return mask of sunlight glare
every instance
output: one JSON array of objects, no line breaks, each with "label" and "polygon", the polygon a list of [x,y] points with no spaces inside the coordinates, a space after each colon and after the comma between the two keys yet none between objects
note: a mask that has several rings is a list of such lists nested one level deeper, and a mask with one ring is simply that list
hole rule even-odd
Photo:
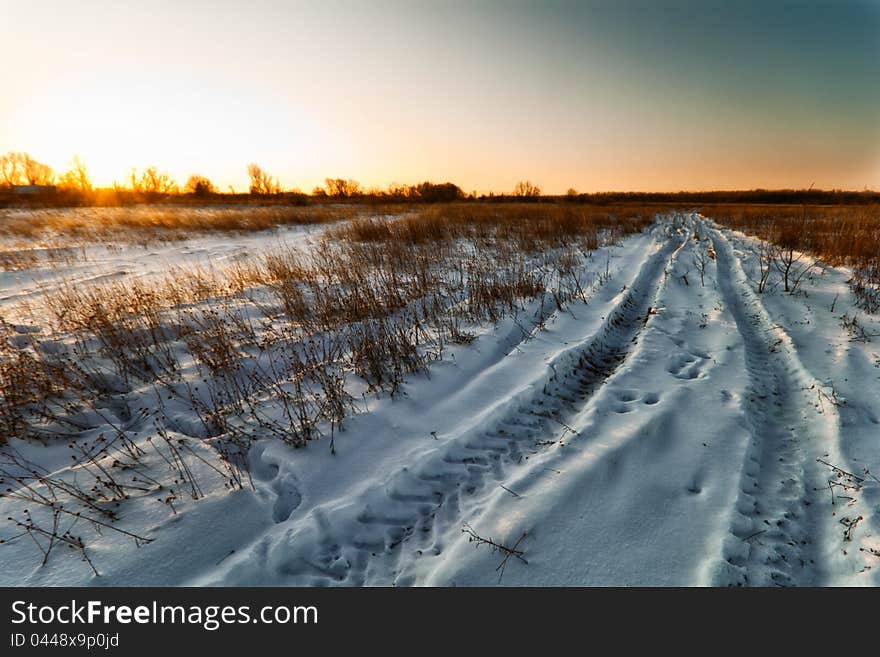
[{"label": "sunlight glare", "polygon": [[[109,186],[123,179],[133,167],[140,169],[153,165],[166,169],[182,184],[190,173],[198,172],[213,178],[222,187],[233,184],[240,189],[244,184],[246,163],[257,160],[269,167],[279,167],[299,154],[330,148],[330,144],[322,143],[320,126],[297,108],[283,107],[266,99],[201,84],[194,80],[146,80],[104,79],[99,81],[69,83],[35,98],[18,112],[18,133],[27,138],[27,149],[60,172],[67,168],[74,153],[86,162],[97,186]],[[211,162],[210,170],[204,170],[204,161]]]}]

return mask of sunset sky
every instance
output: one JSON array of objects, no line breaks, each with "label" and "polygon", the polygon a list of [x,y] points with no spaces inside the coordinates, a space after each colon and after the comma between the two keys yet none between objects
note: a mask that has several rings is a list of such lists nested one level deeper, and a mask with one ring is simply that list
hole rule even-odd
[{"label": "sunset sky", "polygon": [[355,178],[366,186],[451,180],[467,191],[510,191],[518,180],[531,179],[549,193],[606,190],[660,190],[767,187],[880,188],[880,0],[814,2],[810,0],[585,0],[581,2],[453,1],[298,2],[277,0],[79,1],[0,0],[0,85],[0,152],[22,150],[62,171],[78,153],[102,186],[122,179],[131,167],[159,166],[181,180],[198,171],[222,187],[246,188],[246,164],[256,161],[287,186],[309,191],[327,176]]}]

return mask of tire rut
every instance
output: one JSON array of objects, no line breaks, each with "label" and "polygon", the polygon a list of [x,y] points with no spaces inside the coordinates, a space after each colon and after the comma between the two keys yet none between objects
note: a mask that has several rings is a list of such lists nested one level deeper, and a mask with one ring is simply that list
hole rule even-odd
[{"label": "tire rut", "polygon": [[826,423],[803,393],[804,383],[799,373],[797,355],[776,333],[759,300],[751,290],[726,238],[715,230],[709,230],[717,256],[719,287],[744,342],[745,362],[749,383],[742,405],[751,435],[743,464],[739,491],[728,537],[724,542],[722,558],[712,584],[718,586],[799,586],[820,584],[822,575],[819,559],[819,529],[822,520],[815,490],[817,481],[815,463],[809,456],[815,449],[811,444],[823,437],[821,427]]}]

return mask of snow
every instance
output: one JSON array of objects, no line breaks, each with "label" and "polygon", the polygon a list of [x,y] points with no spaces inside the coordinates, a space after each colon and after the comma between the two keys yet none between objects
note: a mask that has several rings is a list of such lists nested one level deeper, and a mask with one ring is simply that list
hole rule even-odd
[{"label": "snow", "polygon": [[38,259],[38,264],[22,270],[0,271],[0,314],[12,313],[21,301],[35,301],[41,296],[56,290],[61,284],[84,285],[126,278],[139,278],[166,274],[171,270],[229,264],[270,248],[308,248],[331,224],[282,225],[274,230],[235,234],[213,233],[201,234],[188,239],[161,241],[143,245],[128,243],[91,243],[70,247],[70,256],[52,261],[42,248],[28,246]]},{"label": "snow", "polygon": [[[153,499],[132,500],[120,526],[148,528],[152,542],[141,546],[107,531],[89,552],[101,575],[97,577],[73,555],[57,554],[41,568],[32,543],[21,539],[0,547],[0,585],[316,585],[479,586],[646,585],[702,586],[878,585],[880,577],[880,512],[880,483],[864,471],[880,472],[880,346],[851,339],[840,318],[857,312],[847,282],[849,270],[818,265],[797,294],[756,291],[754,240],[693,213],[660,218],[650,229],[583,259],[583,270],[601,275],[610,261],[610,278],[527,335],[511,318],[481,331],[473,344],[455,347],[425,375],[410,376],[399,397],[364,396],[365,406],[335,438],[335,455],[324,439],[299,450],[271,438],[256,442],[249,453],[254,488],[228,493],[219,482],[198,502],[181,503],[175,514]],[[277,237],[257,236],[167,246],[168,261],[135,249],[82,264],[82,279],[115,270],[154,272],[183,257],[229,257]],[[63,467],[63,449],[18,445],[51,469]],[[5,299],[33,291],[18,273],[1,279]],[[499,567],[506,554],[471,539],[464,529],[522,553]],[[702,285],[694,262],[712,248]],[[841,474],[817,458],[863,480],[844,489]],[[859,312],[859,322],[877,334],[879,319]],[[18,504],[3,498],[0,513],[5,518]],[[539,307],[531,303],[519,317],[533,317]],[[848,538],[846,524],[861,516]]]}]

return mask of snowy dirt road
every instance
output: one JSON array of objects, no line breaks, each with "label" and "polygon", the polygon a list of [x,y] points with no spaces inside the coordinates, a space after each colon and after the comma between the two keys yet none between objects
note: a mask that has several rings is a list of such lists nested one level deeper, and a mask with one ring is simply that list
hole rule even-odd
[{"label": "snowy dirt road", "polygon": [[[153,544],[121,553],[106,545],[101,579],[58,566],[32,569],[25,582],[7,573],[7,584],[366,585],[576,585],[787,586],[880,584],[880,402],[880,357],[874,343],[855,340],[841,320],[855,312],[845,270],[814,264],[797,294],[757,290],[755,241],[691,212],[661,218],[649,230],[594,253],[583,265],[597,276],[588,295],[529,331],[521,318],[505,320],[471,344],[452,348],[452,358],[432,365],[429,375],[411,377],[398,397],[370,399],[336,439],[335,455],[320,441],[298,451],[276,440],[259,440],[248,455],[255,488],[211,498],[151,527]],[[878,319],[862,314],[862,325],[877,333]]]}]

